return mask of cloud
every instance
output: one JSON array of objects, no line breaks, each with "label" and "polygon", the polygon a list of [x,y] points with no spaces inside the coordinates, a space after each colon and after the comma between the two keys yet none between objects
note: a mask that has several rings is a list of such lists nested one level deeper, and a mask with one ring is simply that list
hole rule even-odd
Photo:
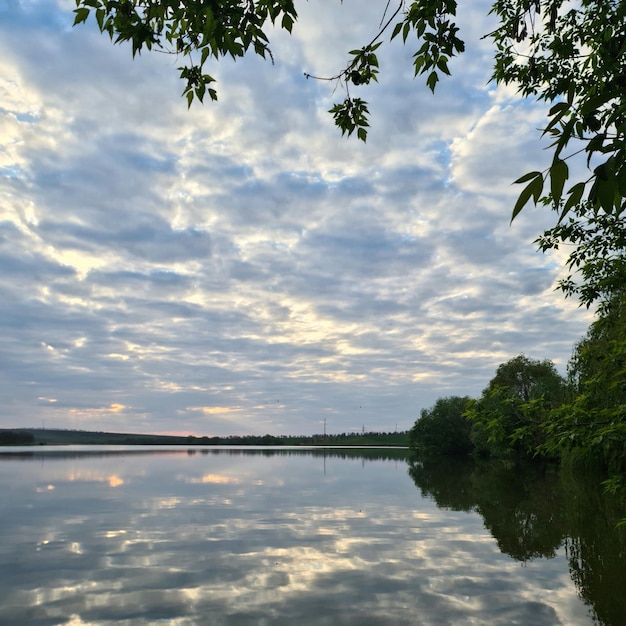
[{"label": "cloud", "polygon": [[[146,53],[132,60],[128,46],[113,46],[91,23],[72,29],[72,1],[34,0],[10,4],[0,19],[0,307],[3,383],[8,394],[2,425],[37,424],[130,431],[186,431],[197,435],[318,432],[323,416],[332,416],[331,430],[406,428],[442,394],[478,395],[501,362],[521,352],[536,358],[554,358],[562,372],[574,342],[583,334],[591,316],[552,291],[561,268],[558,258],[539,255],[531,242],[553,218],[542,209],[528,209],[509,227],[510,210],[517,190],[510,183],[543,159],[537,131],[544,110],[488,83],[490,54],[484,35],[486,5],[462,11],[468,52],[433,96],[411,73],[411,46],[396,42],[381,53],[381,84],[361,92],[371,103],[372,125],[367,144],[341,137],[326,110],[342,95],[334,84],[304,78],[304,71],[327,76],[342,66],[347,51],[375,32],[385,2],[360,7],[357,20],[352,6],[304,5],[293,38],[278,32],[273,42],[275,65],[256,58],[215,64],[220,101],[186,109],[172,56]],[[93,412],[114,403],[125,406],[123,412]],[[229,412],[207,412],[193,408],[224,407]]]}]

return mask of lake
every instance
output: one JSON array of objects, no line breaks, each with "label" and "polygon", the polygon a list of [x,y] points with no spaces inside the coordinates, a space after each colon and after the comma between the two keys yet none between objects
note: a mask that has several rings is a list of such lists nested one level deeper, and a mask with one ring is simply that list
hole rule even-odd
[{"label": "lake", "polygon": [[599,493],[597,483],[549,468],[518,469],[499,464],[407,462],[404,451],[382,450],[352,451],[292,449],[174,448],[76,448],[0,448],[0,624],[15,626],[144,624],[240,626],[372,625],[586,625],[626,625],[626,536],[615,526],[624,512],[622,505]]}]

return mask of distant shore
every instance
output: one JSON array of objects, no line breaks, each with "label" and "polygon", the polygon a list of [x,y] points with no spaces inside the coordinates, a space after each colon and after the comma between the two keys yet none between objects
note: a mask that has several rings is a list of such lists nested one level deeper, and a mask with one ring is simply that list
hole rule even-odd
[{"label": "distant shore", "polygon": [[221,445],[318,446],[375,446],[408,447],[408,432],[379,433],[373,432],[330,434],[320,434],[307,436],[241,435],[233,435],[224,437],[159,435],[58,429],[32,428],[14,428],[10,429],[0,429],[0,445],[174,445],[189,445],[212,446]]}]

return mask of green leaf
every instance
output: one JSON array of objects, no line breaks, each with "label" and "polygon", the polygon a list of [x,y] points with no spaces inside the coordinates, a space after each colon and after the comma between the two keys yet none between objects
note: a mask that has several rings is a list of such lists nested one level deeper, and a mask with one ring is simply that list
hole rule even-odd
[{"label": "green leaf", "polygon": [[559,218],[558,223],[560,223],[565,216],[572,208],[580,203],[586,185],[583,181],[576,184],[568,191],[569,197],[565,203],[563,209]]},{"label": "green leaf", "polygon": [[86,21],[90,13],[90,9],[86,8],[78,8],[74,10],[75,15],[75,19],[73,25],[77,25]]},{"label": "green leaf", "polygon": [[528,181],[537,177],[538,176],[542,176],[542,173],[538,171],[532,171],[515,180],[513,184],[520,184]]},{"label": "green leaf", "polygon": [[403,22],[398,22],[395,26],[393,30],[392,34],[390,38],[392,41],[401,31],[403,26]]},{"label": "green leaf", "polygon": [[406,40],[410,31],[411,27],[410,23],[409,22],[405,22],[403,29],[403,41],[406,42]]},{"label": "green leaf", "polygon": [[607,214],[612,212],[616,203],[616,180],[614,176],[610,176],[607,180],[603,180],[597,177],[589,195],[589,199],[595,206],[597,202]]},{"label": "green leaf", "polygon": [[544,180],[541,172],[537,172],[536,175],[522,191],[514,207],[511,218],[511,222],[513,221],[532,197],[535,204],[537,203],[542,193]]},{"label": "green leaf", "polygon": [[557,158],[560,154],[560,153],[567,144],[571,138],[573,134],[574,128],[576,124],[576,118],[572,116],[563,127],[559,140],[556,142],[557,148],[555,152],[554,158]]},{"label": "green leaf", "polygon": [[284,13],[281,24],[282,28],[286,30],[291,34],[292,30],[294,22],[293,18],[289,15]]},{"label": "green leaf", "polygon": [[592,138],[588,143],[585,149],[588,152],[587,165],[589,168],[590,162],[594,152],[603,152],[603,145],[606,138],[606,133],[599,133]]},{"label": "green leaf", "polygon": [[414,65],[414,75],[416,76],[421,73],[425,71],[425,67],[424,66],[425,60],[423,56],[419,56],[415,58]]},{"label": "green leaf", "polygon": [[445,73],[446,75],[450,75],[450,72],[448,68],[447,62],[447,58],[445,57],[441,57],[437,62],[437,68],[441,71]]},{"label": "green leaf", "polygon": [[558,136],[562,133],[555,129],[554,128],[563,117],[570,109],[570,105],[566,102],[559,102],[551,108],[548,115],[552,118],[546,128],[542,130],[542,135],[549,133]]},{"label": "green leaf", "polygon": [[566,102],[559,102],[553,106],[549,111],[548,116],[551,117],[559,113],[563,114],[565,112],[570,109],[570,104]]},{"label": "green leaf", "polygon": [[439,79],[437,74],[434,70],[428,77],[426,82],[428,87],[430,88],[432,93],[434,93],[436,85]]},{"label": "green leaf", "polygon": [[556,158],[549,171],[550,172],[551,186],[551,194],[553,202],[557,205],[560,201],[562,194],[565,182],[567,179],[569,174],[569,170],[566,162],[562,159]]},{"label": "green leaf", "polygon": [[98,8],[95,14],[99,29],[101,32],[104,31],[104,20],[106,13],[104,9],[100,8]]}]

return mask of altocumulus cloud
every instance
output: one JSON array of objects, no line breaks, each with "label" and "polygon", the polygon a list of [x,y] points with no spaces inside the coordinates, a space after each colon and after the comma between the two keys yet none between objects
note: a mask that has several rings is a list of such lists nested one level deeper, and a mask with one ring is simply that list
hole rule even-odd
[{"label": "altocumulus cloud", "polygon": [[347,51],[371,39],[386,2],[356,7],[306,2],[292,38],[278,32],[274,44],[275,66],[255,58],[216,66],[220,101],[187,110],[176,75],[176,58],[152,53],[133,60],[127,47],[115,47],[90,24],[74,29],[71,0],[15,0],[0,7],[0,235],[3,414],[0,426],[28,425],[207,434],[320,432],[324,418],[329,431],[408,428],[420,411],[445,394],[479,395],[499,363],[521,352],[536,358],[553,358],[562,372],[575,341],[584,333],[590,316],[553,291],[561,260],[540,255],[531,242],[551,220],[545,211],[530,209],[510,227],[509,218],[516,191],[509,183],[543,158],[537,132],[544,110],[488,83],[490,50],[480,36],[488,31],[487,2],[462,10],[469,54],[451,65],[454,74],[433,98],[419,80],[411,80],[411,48],[393,44],[381,55],[381,84],[367,92],[374,120],[367,144],[341,138],[327,112],[336,97],[332,84],[304,79],[304,71],[327,76],[340,67]]}]

